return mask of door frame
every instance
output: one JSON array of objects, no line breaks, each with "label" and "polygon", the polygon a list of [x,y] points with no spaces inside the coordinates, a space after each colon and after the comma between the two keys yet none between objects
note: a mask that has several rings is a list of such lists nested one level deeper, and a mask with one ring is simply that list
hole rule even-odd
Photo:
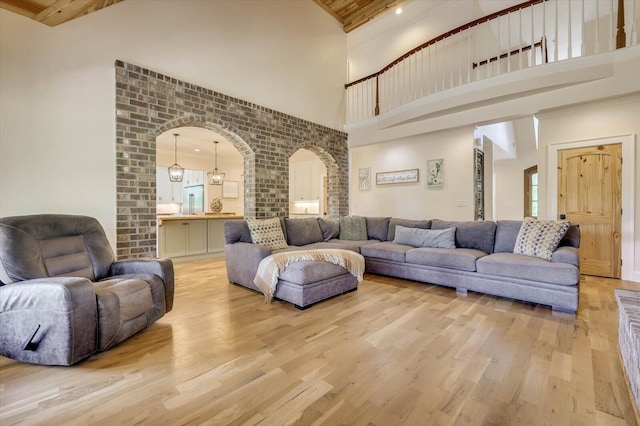
[{"label": "door frame", "polygon": [[634,277],[635,250],[634,233],[635,208],[634,203],[635,180],[634,176],[635,168],[635,135],[629,134],[627,135],[553,144],[548,145],[547,158],[547,169],[548,177],[546,186],[547,194],[547,214],[549,219],[557,219],[558,195],[557,187],[558,183],[558,151],[562,150],[595,146],[622,143],[622,198],[621,203],[623,211],[621,226],[621,258],[623,262],[621,270],[621,279],[625,280],[638,281],[640,277]]}]

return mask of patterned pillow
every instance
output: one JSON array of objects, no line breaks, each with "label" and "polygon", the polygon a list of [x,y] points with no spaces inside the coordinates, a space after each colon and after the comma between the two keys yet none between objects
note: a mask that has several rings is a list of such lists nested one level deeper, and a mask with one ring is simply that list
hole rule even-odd
[{"label": "patterned pillow", "polygon": [[559,243],[566,233],[570,225],[570,222],[564,221],[540,221],[526,217],[521,226],[516,241],[513,253],[537,257],[551,261],[553,251],[555,251]]},{"label": "patterned pillow", "polygon": [[246,219],[247,224],[251,235],[252,241],[255,244],[267,246],[272,250],[286,249],[288,246],[286,242],[279,218],[273,218],[269,219]]}]

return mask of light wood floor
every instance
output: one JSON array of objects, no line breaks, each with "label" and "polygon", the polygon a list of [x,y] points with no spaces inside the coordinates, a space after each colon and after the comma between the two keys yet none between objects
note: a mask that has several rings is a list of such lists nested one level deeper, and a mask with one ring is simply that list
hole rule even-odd
[{"label": "light wood floor", "polygon": [[473,293],[461,298],[451,289],[367,274],[357,290],[300,311],[284,301],[265,305],[260,294],[227,283],[223,258],[176,264],[176,294],[174,310],[154,325],[112,349],[71,367],[48,367],[28,365],[0,357],[0,425],[20,424],[77,425],[93,424],[212,425],[260,424],[385,425],[637,425],[619,359],[617,345],[617,308],[613,294],[614,287],[639,288],[638,283],[583,277],[579,315],[557,314],[546,308]]}]

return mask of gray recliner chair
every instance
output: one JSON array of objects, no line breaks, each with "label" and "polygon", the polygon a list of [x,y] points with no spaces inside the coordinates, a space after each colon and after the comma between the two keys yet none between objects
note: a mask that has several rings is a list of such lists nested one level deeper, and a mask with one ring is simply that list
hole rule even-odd
[{"label": "gray recliner chair", "polygon": [[103,351],[119,343],[147,327],[172,309],[174,293],[174,275],[172,262],[168,259],[136,259],[117,261],[102,227],[96,219],[84,216],[46,214],[0,218],[0,355],[24,362],[51,365],[71,365],[99,351]]}]

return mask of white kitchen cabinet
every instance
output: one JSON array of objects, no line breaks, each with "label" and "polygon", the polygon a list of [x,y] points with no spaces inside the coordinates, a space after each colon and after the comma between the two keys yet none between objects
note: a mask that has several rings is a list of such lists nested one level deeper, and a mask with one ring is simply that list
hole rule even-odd
[{"label": "white kitchen cabinet", "polygon": [[290,183],[290,201],[302,201],[319,200],[322,181],[320,174],[320,167],[316,161],[306,161],[297,163],[291,165],[290,170],[290,179],[293,179]]},{"label": "white kitchen cabinet", "polygon": [[185,169],[183,180],[183,187],[190,186],[198,185],[202,185],[206,182],[204,180],[205,172],[201,170],[195,170]]},{"label": "white kitchen cabinet", "polygon": [[165,220],[160,227],[160,235],[161,239],[160,246],[160,257],[177,257],[203,254],[207,254],[207,241],[208,237],[207,230],[207,220]]},{"label": "white kitchen cabinet", "polygon": [[181,202],[182,192],[182,182],[172,182],[169,180],[168,169],[165,167],[157,167],[156,172],[156,198],[158,202]]}]

